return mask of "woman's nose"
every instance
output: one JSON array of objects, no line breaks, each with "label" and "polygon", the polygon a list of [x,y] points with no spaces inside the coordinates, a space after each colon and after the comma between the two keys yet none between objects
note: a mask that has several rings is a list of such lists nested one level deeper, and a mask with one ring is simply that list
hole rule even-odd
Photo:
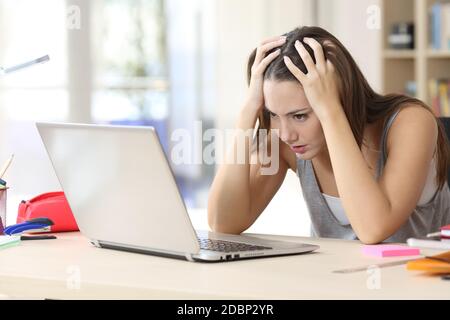
[{"label": "woman's nose", "polygon": [[285,123],[286,124],[281,124],[280,129],[279,127],[280,132],[279,133],[280,139],[284,142],[288,144],[292,144],[294,143],[298,140],[296,132],[292,127]]}]

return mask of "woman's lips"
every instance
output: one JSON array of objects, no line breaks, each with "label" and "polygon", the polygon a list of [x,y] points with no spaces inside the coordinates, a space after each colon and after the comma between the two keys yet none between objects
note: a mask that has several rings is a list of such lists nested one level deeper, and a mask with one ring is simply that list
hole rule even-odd
[{"label": "woman's lips", "polygon": [[291,148],[295,153],[304,154],[307,150],[307,145],[301,145],[299,146],[291,146]]}]

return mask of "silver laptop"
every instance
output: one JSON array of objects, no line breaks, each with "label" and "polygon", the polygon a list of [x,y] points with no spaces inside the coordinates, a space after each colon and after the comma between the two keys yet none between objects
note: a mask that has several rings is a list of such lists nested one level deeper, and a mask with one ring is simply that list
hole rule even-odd
[{"label": "silver laptop", "polygon": [[259,257],[306,253],[316,250],[318,246],[301,243],[267,240],[252,236],[236,235],[194,230],[190,218],[155,130],[150,127],[111,126],[76,124],[37,123],[38,130],[81,232],[97,247],[130,251],[193,261],[216,262]]}]

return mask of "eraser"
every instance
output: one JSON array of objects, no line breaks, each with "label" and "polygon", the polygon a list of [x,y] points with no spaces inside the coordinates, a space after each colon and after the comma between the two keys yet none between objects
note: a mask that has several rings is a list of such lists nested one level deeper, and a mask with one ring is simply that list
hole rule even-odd
[{"label": "eraser", "polygon": [[362,247],[362,252],[367,255],[379,257],[392,257],[407,256],[411,256],[420,255],[420,249],[407,246],[397,245],[390,245],[385,244],[381,245],[366,245]]}]

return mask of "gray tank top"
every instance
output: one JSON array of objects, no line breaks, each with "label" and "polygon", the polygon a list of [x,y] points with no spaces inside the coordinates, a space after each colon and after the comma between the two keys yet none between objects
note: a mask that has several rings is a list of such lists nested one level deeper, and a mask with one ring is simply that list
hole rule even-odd
[{"label": "gray tank top", "polygon": [[[351,240],[358,240],[350,224],[342,225],[333,214],[321,192],[315,176],[311,160],[307,160],[297,159],[297,171],[300,181],[304,198],[306,202],[311,220],[311,236],[316,237],[337,238]],[[422,237],[429,233],[438,231],[440,227],[445,225],[450,224],[450,190],[447,182],[443,188],[435,193],[431,200],[422,205],[418,205],[408,219],[396,232],[383,242],[404,242],[411,237]],[[386,147],[387,133],[399,111],[398,109],[388,120],[383,131],[381,142],[382,149],[377,164],[376,178],[379,178],[384,167],[387,158]]]}]

